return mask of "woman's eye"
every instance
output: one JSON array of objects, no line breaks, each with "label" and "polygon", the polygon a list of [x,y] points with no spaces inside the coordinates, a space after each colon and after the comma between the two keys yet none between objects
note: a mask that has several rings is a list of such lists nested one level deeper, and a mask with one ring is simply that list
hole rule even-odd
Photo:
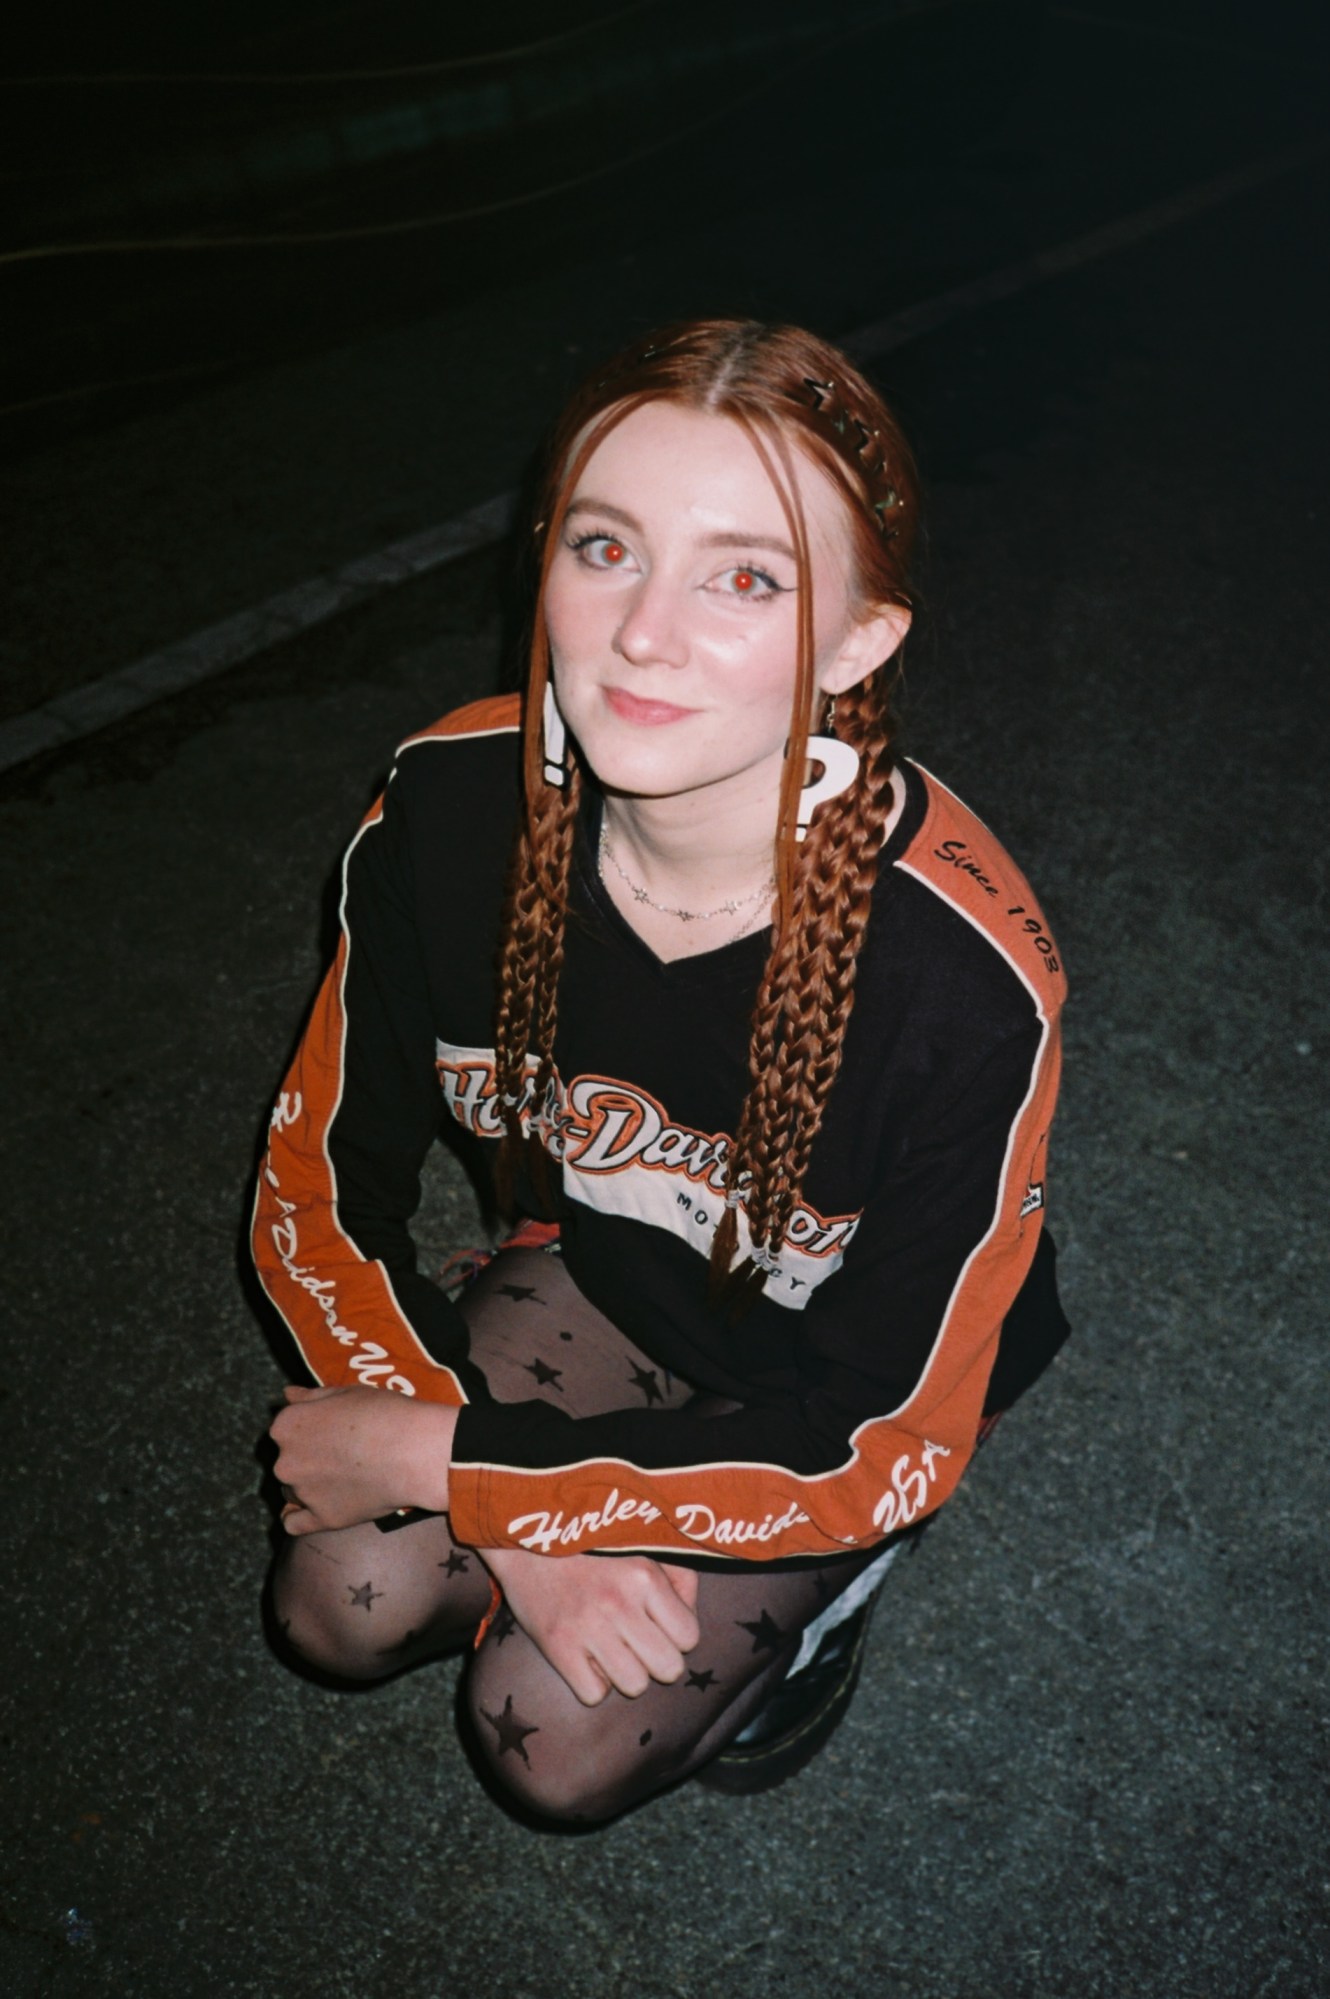
[{"label": "woman's eye", "polygon": [[593,568],[611,570],[623,566],[627,560],[628,552],[624,544],[615,537],[603,531],[592,531],[576,536],[569,544],[572,550],[585,565]]},{"label": "woman's eye", "polygon": [[782,588],[771,575],[750,565],[739,565],[722,573],[718,582],[725,593],[744,600],[755,601],[766,599],[781,593]]}]

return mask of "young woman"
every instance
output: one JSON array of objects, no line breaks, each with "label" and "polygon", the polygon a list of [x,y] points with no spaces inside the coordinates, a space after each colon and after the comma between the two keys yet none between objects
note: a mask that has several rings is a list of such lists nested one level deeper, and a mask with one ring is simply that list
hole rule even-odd
[{"label": "young woman", "polygon": [[[348,855],[340,951],[274,1114],[253,1235],[258,1269],[321,1387],[291,1389],[273,1427],[288,1539],[273,1579],[275,1611],[297,1652],[338,1676],[372,1680],[477,1637],[468,1697],[477,1739],[497,1778],[528,1807],[555,1818],[604,1819],[690,1772],[751,1789],[797,1768],[839,1717],[856,1675],[868,1593],[900,1540],[953,1492],[985,1423],[1035,1375],[1064,1335],[1043,1222],[1046,1141],[1056,1088],[1062,968],[1030,888],[983,824],[894,748],[891,695],[911,611],[906,577],[918,501],[909,449],[875,391],[844,357],[799,329],[698,320],[629,348],[576,394],[553,438],[539,524],[540,576],[527,698],[478,701],[411,739]],[[525,1226],[454,1302],[417,1271],[409,1231],[422,1161],[446,1116],[490,1143],[505,1204],[558,1227]]]}]

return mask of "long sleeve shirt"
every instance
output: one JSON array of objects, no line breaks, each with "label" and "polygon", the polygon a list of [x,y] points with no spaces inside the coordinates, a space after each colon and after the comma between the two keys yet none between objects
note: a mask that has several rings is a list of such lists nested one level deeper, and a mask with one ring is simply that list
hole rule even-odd
[{"label": "long sleeve shirt", "polygon": [[769,941],[758,935],[663,963],[617,912],[598,877],[594,797],[575,854],[550,1096],[522,1111],[554,1162],[563,1257],[581,1291],[665,1370],[740,1406],[724,1416],[645,1406],[576,1419],[546,1402],[496,1403],[469,1358],[464,1318],[417,1264],[409,1227],[427,1152],[447,1118],[489,1144],[502,1130],[494,1082],[494,970],[504,875],[519,808],[517,702],[474,703],[410,740],[346,857],[339,949],[274,1111],[253,1222],[256,1266],[318,1381],[376,1386],[460,1406],[450,1473],[450,1525],[464,1543],[566,1552],[629,1550],[761,1561],[862,1549],[937,1507],[956,1486],[973,1447],[1002,1326],[1029,1275],[1044,1218],[1047,1138],[1057,1086],[1064,975],[1052,934],[1024,878],[985,826],[922,768],[901,765],[840,1066],[789,1235],[756,1302],[736,1324],[707,1306],[707,1254],[723,1207],[735,1124],[748,1087],[749,1020]]}]

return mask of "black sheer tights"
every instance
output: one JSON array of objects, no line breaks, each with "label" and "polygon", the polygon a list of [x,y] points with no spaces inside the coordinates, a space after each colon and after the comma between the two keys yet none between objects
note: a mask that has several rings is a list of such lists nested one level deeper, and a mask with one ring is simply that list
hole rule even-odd
[{"label": "black sheer tights", "polygon": [[[529,1809],[570,1820],[608,1818],[700,1766],[736,1735],[790,1663],[805,1625],[850,1583],[860,1564],[839,1562],[821,1571],[702,1573],[696,1610],[702,1634],[680,1683],[652,1685],[636,1700],[612,1692],[595,1708],[582,1705],[502,1605],[471,1665],[466,1695],[477,1741],[496,1778]],[[491,1602],[489,1574],[478,1553],[453,1541],[445,1518],[434,1516],[385,1534],[372,1524],[286,1541],[272,1580],[275,1612],[291,1646],[308,1661],[343,1678],[372,1681],[469,1642]],[[677,1407],[692,1399],[692,1389],[655,1366],[581,1296],[555,1253],[524,1249],[504,1252],[468,1289],[460,1304],[471,1326],[473,1355],[499,1401],[545,1398],[579,1415],[632,1406]]]}]

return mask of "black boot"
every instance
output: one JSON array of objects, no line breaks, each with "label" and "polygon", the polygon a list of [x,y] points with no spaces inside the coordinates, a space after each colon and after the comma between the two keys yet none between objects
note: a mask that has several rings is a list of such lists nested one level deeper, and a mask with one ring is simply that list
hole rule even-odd
[{"label": "black boot", "polygon": [[825,1635],[810,1661],[800,1672],[780,1682],[750,1722],[728,1746],[695,1774],[698,1783],[729,1794],[750,1794],[772,1788],[802,1768],[826,1742],[848,1709],[859,1675],[875,1594]]}]

